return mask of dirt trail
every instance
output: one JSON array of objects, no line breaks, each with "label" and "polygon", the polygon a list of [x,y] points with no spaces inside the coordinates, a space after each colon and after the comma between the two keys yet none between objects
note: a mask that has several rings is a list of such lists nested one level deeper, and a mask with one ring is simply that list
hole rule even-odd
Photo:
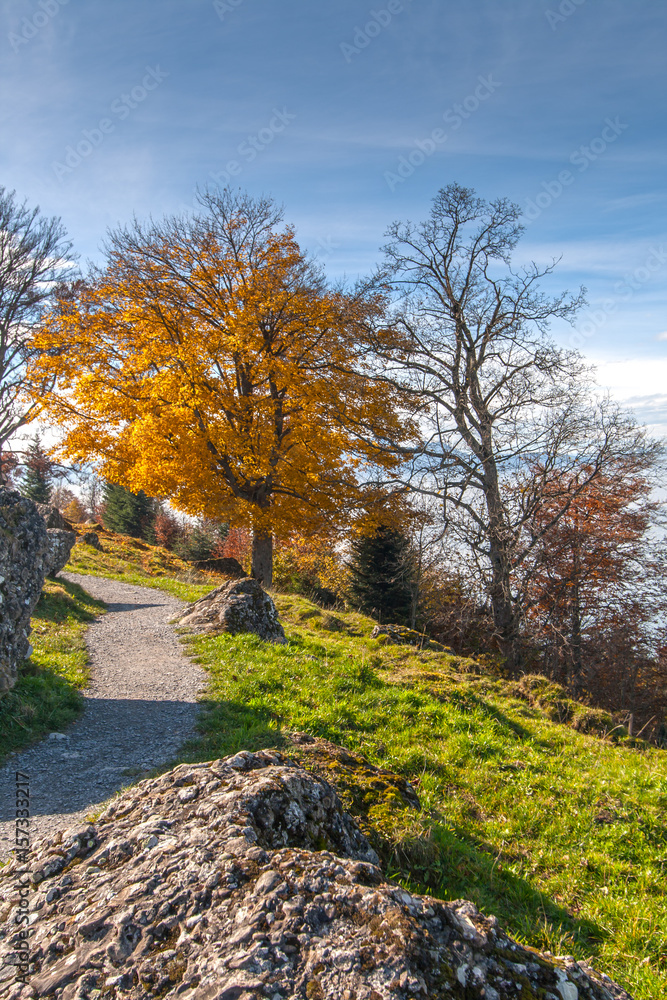
[{"label": "dirt trail", "polygon": [[81,717],[64,733],[54,733],[29,749],[12,755],[0,769],[0,859],[5,857],[14,844],[15,774],[18,770],[30,776],[31,836],[33,841],[84,820],[85,816],[113,793],[134,780],[143,771],[170,762],[183,742],[192,736],[198,712],[197,697],[203,686],[205,673],[185,657],[170,622],[184,604],[163,592],[91,576],[60,574],[106,604],[109,611],[89,626],[87,641],[91,662],[91,683],[84,692],[85,709]]}]

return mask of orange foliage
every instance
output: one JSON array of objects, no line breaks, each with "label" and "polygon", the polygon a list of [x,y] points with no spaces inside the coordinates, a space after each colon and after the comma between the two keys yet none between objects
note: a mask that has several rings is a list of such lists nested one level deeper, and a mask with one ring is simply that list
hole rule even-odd
[{"label": "orange foliage", "polygon": [[213,553],[213,557],[230,558],[234,558],[244,567],[249,565],[251,546],[251,538],[249,533],[246,529],[240,528],[231,528],[222,545],[221,550]]},{"label": "orange foliage", "polygon": [[170,501],[175,510],[215,518],[263,536],[300,530],[317,531],[379,501],[383,492],[369,483],[378,479],[377,469],[393,467],[396,460],[374,444],[375,435],[404,441],[409,430],[398,416],[401,402],[395,391],[367,378],[360,328],[381,314],[382,300],[373,294],[353,296],[327,289],[300,249],[290,228],[262,233],[260,240],[247,237],[248,218],[240,211],[223,221],[213,213],[188,223],[178,219],[114,234],[106,269],[87,284],[78,286],[45,321],[32,346],[42,353],[32,368],[36,385],[53,376],[57,383],[46,401],[51,417],[63,426],[62,455],[96,462],[102,477]]},{"label": "orange foliage", "polygon": [[[658,643],[667,604],[662,548],[650,535],[661,504],[652,495],[647,466],[639,455],[627,455],[612,463],[574,497],[566,513],[545,534],[528,594],[527,625],[542,645],[546,672],[614,709],[623,708],[633,711],[643,704],[662,713],[667,705],[667,674],[659,668]],[[541,531],[553,517],[552,506],[547,499],[538,510],[532,528]],[[567,484],[558,483],[560,493],[565,484],[574,494],[579,485],[576,473]]]}]

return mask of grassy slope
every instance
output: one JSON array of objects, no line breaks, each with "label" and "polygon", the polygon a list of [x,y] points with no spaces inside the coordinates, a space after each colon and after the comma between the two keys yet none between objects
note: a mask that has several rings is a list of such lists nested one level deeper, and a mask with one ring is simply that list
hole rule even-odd
[{"label": "grassy slope", "polygon": [[[187,637],[188,648],[209,673],[210,684],[200,740],[189,748],[189,759],[208,759],[239,749],[281,745],[290,730],[306,731],[363,752],[371,761],[402,773],[418,788],[423,807],[419,813],[379,796],[367,815],[379,834],[388,871],[411,887],[447,898],[468,897],[488,913],[496,913],[515,936],[532,946],[594,959],[594,964],[628,987],[638,1000],[652,1000],[667,995],[667,916],[664,905],[664,874],[667,869],[667,759],[663,751],[625,741],[614,743],[552,720],[566,717],[576,725],[604,724],[604,719],[533,682],[516,685],[479,673],[470,660],[382,645],[369,637],[373,622],[357,614],[324,612],[301,597],[276,596],[289,641],[285,647],[269,646],[250,636]],[[162,588],[192,600],[218,582],[197,580],[166,553],[130,540],[104,535],[105,555],[77,545],[70,568]]]},{"label": "grassy slope", "polygon": [[88,682],[87,655],[84,638],[88,624],[104,608],[79,587],[60,580],[47,580],[32,620],[33,631],[30,638],[34,649],[31,658],[20,666],[18,679],[14,689],[0,699],[0,761],[10,752],[23,748],[46,733],[59,729],[72,722],[82,709],[80,690]]},{"label": "grassy slope", "polygon": [[386,839],[391,872],[412,887],[446,898],[467,897],[498,917],[525,943],[557,953],[593,958],[596,965],[631,988],[638,1000],[667,995],[667,916],[664,905],[664,872],[667,867],[667,834],[663,812],[667,803],[667,769],[664,751],[610,742],[553,722],[543,710],[516,696],[519,686],[469,672],[471,663],[439,653],[413,653],[405,648],[384,647],[368,637],[374,623],[356,614],[327,614],[302,598],[276,597],[289,639],[287,647],[271,647],[252,637],[189,637],[190,650],[210,673],[210,700],[197,755],[206,760],[245,747],[280,745],[282,732],[299,729],[361,751],[373,762],[400,772],[417,786],[423,806],[421,814],[379,801],[370,818]]},{"label": "grassy slope", "polygon": [[98,533],[104,551],[100,552],[89,545],[79,543],[74,547],[66,570],[72,572],[95,575],[163,590],[186,601],[195,600],[219,584],[220,579],[209,574],[200,573],[165,549],[157,546],[152,546],[138,539],[116,534],[100,529]]}]

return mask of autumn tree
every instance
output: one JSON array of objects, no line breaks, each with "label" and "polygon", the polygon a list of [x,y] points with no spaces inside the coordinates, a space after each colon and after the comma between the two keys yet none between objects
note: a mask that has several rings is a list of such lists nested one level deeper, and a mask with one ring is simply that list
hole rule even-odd
[{"label": "autumn tree", "polygon": [[[443,524],[475,561],[491,605],[495,632],[511,669],[520,669],[523,608],[516,579],[539,538],[527,538],[525,530],[544,489],[553,490],[552,471],[585,468],[592,480],[603,467],[617,432],[618,418],[612,406],[590,400],[587,371],[580,356],[557,346],[547,335],[552,319],[573,320],[584,294],[548,296],[540,288],[541,280],[551,275],[555,265],[515,267],[512,262],[522,232],[520,208],[504,199],[487,202],[468,189],[452,184],[437,194],[429,218],[422,224],[396,223],[389,228],[385,266],[379,280],[392,282],[397,297],[392,320],[394,339],[390,346],[384,330],[378,342],[369,341],[377,362],[375,378],[410,395],[423,432],[422,449],[412,458],[409,487],[439,503]],[[523,495],[514,490],[515,479],[540,459],[543,477],[533,477]],[[553,515],[556,520],[573,499],[569,492],[554,502]]]},{"label": "autumn tree", "polygon": [[[664,447],[628,423],[626,448],[611,458],[592,481],[586,468],[568,472],[566,483],[558,483],[558,496],[569,488],[574,498],[564,514],[555,520],[553,502],[547,494],[535,511],[528,530],[540,537],[525,597],[527,627],[542,649],[543,669],[578,693],[585,691],[615,707],[634,708],[635,695],[647,670],[653,677],[660,648],[665,644],[664,620],[667,613],[667,564],[664,544],[660,542],[664,505],[657,493]],[[577,489],[582,480],[587,483],[583,490]]]},{"label": "autumn tree", "polygon": [[[51,375],[45,371],[36,383],[32,376],[32,395],[26,393],[26,375],[28,363],[35,357],[35,347],[30,336],[52,301],[56,285],[71,275],[72,259],[71,248],[59,219],[42,217],[38,208],[30,209],[16,200],[15,194],[0,186],[0,453],[7,452],[7,443],[17,431],[36,417],[40,411],[44,393],[50,384]],[[5,465],[0,463],[0,484],[6,480]]]},{"label": "autumn tree", "polygon": [[19,464],[18,456],[13,451],[0,451],[0,484],[4,484],[10,488],[14,488],[14,476]]},{"label": "autumn tree", "polygon": [[198,214],[123,228],[109,235],[106,268],[92,275],[73,301],[62,300],[33,342],[41,354],[34,377],[58,380],[47,401],[52,416],[64,426],[63,453],[96,461],[107,479],[167,500],[180,512],[210,517],[252,530],[252,572],[268,586],[272,581],[273,532],[320,528],[329,520],[373,502],[380,494],[374,469],[390,467],[397,459],[377,447],[375,441],[406,436],[395,405],[401,398],[364,377],[365,356],[358,330],[384,307],[381,295],[364,291],[349,293],[328,287],[320,271],[300,250],[293,232],[270,201],[216,190],[200,194]]}]

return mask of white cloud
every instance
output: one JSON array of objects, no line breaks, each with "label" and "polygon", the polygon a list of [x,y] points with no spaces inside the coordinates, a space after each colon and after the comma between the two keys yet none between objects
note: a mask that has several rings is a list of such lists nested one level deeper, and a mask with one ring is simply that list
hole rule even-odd
[{"label": "white cloud", "polygon": [[650,433],[662,437],[667,437],[667,395],[664,390],[667,385],[667,357],[655,357],[651,358],[632,358],[616,360],[602,359],[591,359],[596,365],[599,385],[623,405],[633,410],[638,421],[647,425]]},{"label": "white cloud", "polygon": [[656,335],[655,339],[659,341],[667,341],[667,330]]}]

